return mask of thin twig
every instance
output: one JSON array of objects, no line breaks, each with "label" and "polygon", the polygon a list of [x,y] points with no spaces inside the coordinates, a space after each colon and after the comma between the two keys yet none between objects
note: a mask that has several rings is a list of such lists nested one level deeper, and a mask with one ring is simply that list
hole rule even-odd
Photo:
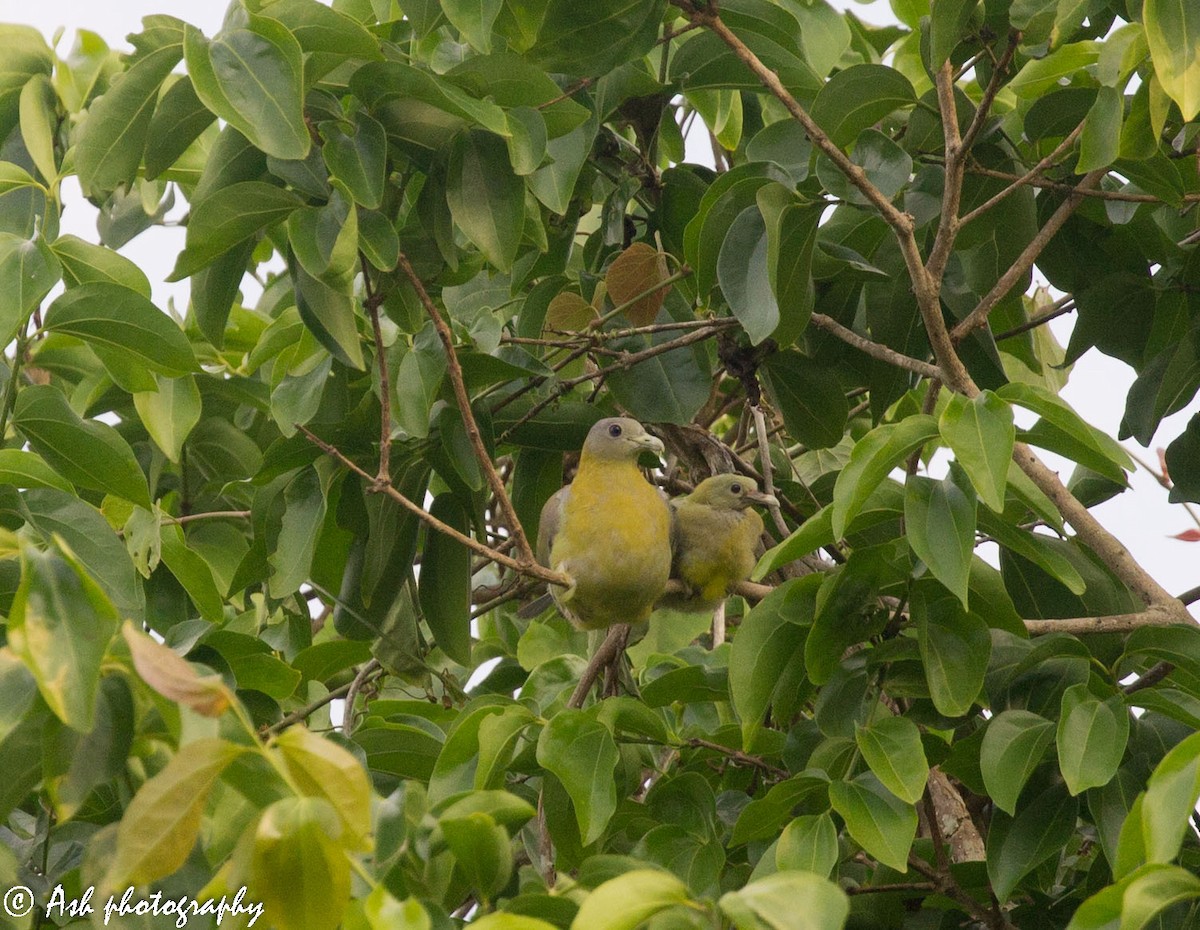
[{"label": "thin twig", "polygon": [[1046,246],[1082,202],[1079,192],[1093,188],[1105,174],[1107,169],[1101,168],[1086,174],[1074,190],[1053,213],[1018,257],[977,305],[951,332],[951,339],[956,345],[976,329],[986,324],[987,318],[992,310],[1027,273]]},{"label": "thin twig", "polygon": [[17,337],[14,354],[14,359],[11,366],[9,380],[5,385],[3,395],[0,399],[0,441],[4,439],[10,414],[14,408],[21,370],[24,360],[28,343],[27,324],[21,328]]},{"label": "thin twig", "polygon": [[590,86],[597,80],[593,77],[584,77],[570,86],[561,94],[542,103],[537,105],[537,109],[541,110],[568,99],[580,91]]},{"label": "thin twig", "polygon": [[[350,681],[342,685],[304,707],[285,716],[275,723],[266,728],[265,734],[276,734],[281,732],[294,724],[301,722],[321,708],[347,694],[353,686],[354,682]],[[378,669],[379,673],[383,675],[383,669]]]},{"label": "thin twig", "polygon": [[1081,121],[1059,144],[1055,149],[1042,159],[1023,175],[1019,176],[1006,187],[980,205],[963,216],[960,221],[960,226],[964,226],[979,216],[991,209],[1023,186],[1034,184],[1041,176],[1044,171],[1053,164],[1071,148],[1081,133],[1086,121]]},{"label": "thin twig", "polygon": [[[773,469],[770,457],[770,449],[764,414],[761,405],[751,405],[751,410],[754,420],[764,485],[764,493],[774,498],[775,490],[773,476]],[[785,538],[792,532],[784,520],[778,503],[768,505],[768,512],[781,538]]]},{"label": "thin twig", "polygon": [[[1063,193],[1078,193],[1081,197],[1118,202],[1159,204],[1166,203],[1163,198],[1151,194],[1093,188],[1082,190],[1071,184],[1042,178],[1026,181],[1030,186]],[[1019,181],[1023,176],[1009,172],[973,165],[966,170],[969,174],[1009,181]],[[1180,195],[1180,203],[1200,203],[1200,193],[1191,192]]]},{"label": "thin twig", "polygon": [[231,511],[219,511],[195,513],[177,517],[163,517],[162,523],[170,525],[183,525],[193,522],[211,519],[248,519],[251,515],[251,511],[247,510]]},{"label": "thin twig", "polygon": [[997,334],[992,338],[997,342],[1012,338],[1034,329],[1077,309],[1075,304],[1073,295],[1067,295],[1054,303],[1052,309],[1004,332]]},{"label": "thin twig", "polygon": [[354,727],[354,705],[358,694],[370,676],[377,670],[381,668],[381,664],[378,659],[373,658],[362,666],[351,683],[346,695],[342,725],[342,735],[348,738],[352,735]]},{"label": "thin twig", "polygon": [[904,355],[880,343],[868,339],[849,329],[830,317],[820,313],[813,313],[811,319],[812,324],[830,333],[849,345],[880,361],[908,370],[925,378],[934,379],[942,377],[938,367],[925,361]]},{"label": "thin twig", "polygon": [[589,661],[567,704],[568,708],[581,708],[589,691],[603,669],[618,658],[624,650],[630,629],[627,624],[614,624],[609,629],[608,634]]},{"label": "thin twig", "polygon": [[525,564],[480,542],[438,519],[408,498],[388,482],[381,483],[334,446],[322,440],[301,424],[295,424],[308,440],[366,481],[370,491],[385,494],[425,522],[435,530],[451,537],[466,547],[496,563],[528,576],[565,587],[570,585],[569,579],[536,563]]},{"label": "thin twig", "polygon": [[704,749],[716,752],[727,757],[735,763],[756,768],[776,778],[785,779],[789,777],[790,773],[769,763],[763,759],[703,738],[694,737],[686,740],[684,744],[695,749]]},{"label": "thin twig", "polygon": [[399,266],[415,289],[420,301],[433,322],[446,352],[447,369],[467,434],[476,456],[506,521],[508,531],[515,540],[518,557],[515,563],[523,568],[537,563],[535,557],[508,493],[487,451],[473,413],[462,370],[455,348],[451,330],[427,292],[423,282],[415,272],[406,255],[402,251],[399,256]]},{"label": "thin twig", "polygon": [[360,253],[360,257],[365,293],[364,307],[368,312],[371,321],[380,381],[380,399],[381,415],[378,481],[390,481],[390,455],[392,426],[391,403],[391,385],[385,348],[383,340],[379,313],[382,297],[372,286],[367,258]]}]

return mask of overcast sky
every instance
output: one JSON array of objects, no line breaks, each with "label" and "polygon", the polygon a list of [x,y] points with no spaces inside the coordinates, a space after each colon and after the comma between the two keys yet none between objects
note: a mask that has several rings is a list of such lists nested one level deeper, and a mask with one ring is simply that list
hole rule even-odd
[{"label": "overcast sky", "polygon": [[[1140,471],[1132,477],[1132,490],[1095,509],[1098,518],[1127,545],[1131,552],[1168,590],[1179,593],[1200,583],[1200,543],[1183,543],[1168,537],[1195,526],[1182,506],[1167,504],[1166,493],[1149,474]],[[124,36],[139,30],[141,17],[153,13],[167,13],[180,17],[212,35],[220,26],[226,4],[219,0],[0,0],[0,21],[30,24],[49,37],[62,26],[66,30],[56,49],[65,56],[74,42],[74,28],[87,28],[100,34],[113,48],[128,49]],[[1115,436],[1124,410],[1125,396],[1133,379],[1132,368],[1092,351],[1076,365],[1063,397],[1093,424]],[[186,282],[169,287],[162,284],[183,242],[182,229],[155,229],[137,238],[122,251],[141,265],[155,285],[155,299],[162,303],[187,300]],[[1130,440],[1125,444],[1137,457],[1153,462],[1158,460],[1153,448],[1166,445],[1182,431],[1189,417],[1200,409],[1195,400],[1186,410],[1165,419],[1148,451]],[[68,203],[62,230],[95,240],[95,210],[77,199]],[[880,23],[888,18],[887,4],[879,1],[870,4],[844,3],[862,17]],[[1069,314],[1052,324],[1057,337],[1065,346],[1073,323]],[[1046,456],[1052,467],[1062,467],[1065,480],[1070,466]]]}]

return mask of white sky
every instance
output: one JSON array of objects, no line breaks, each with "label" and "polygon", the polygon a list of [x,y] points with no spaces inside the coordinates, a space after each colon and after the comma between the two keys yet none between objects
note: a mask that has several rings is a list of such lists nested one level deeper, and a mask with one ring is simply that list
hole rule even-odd
[{"label": "white sky", "polygon": [[[1132,490],[1095,509],[1096,516],[1167,589],[1177,594],[1200,583],[1200,543],[1183,543],[1168,537],[1195,526],[1182,506],[1167,504],[1166,492],[1143,470],[1132,476]],[[169,13],[192,23],[211,36],[219,27],[227,4],[221,0],[0,0],[0,21],[33,25],[49,38],[58,27],[67,27],[57,49],[65,56],[73,45],[75,27],[87,28],[102,35],[112,48],[126,49],[125,35],[139,30],[141,17],[151,13]],[[1128,366],[1092,351],[1077,364],[1063,396],[1092,424],[1116,436],[1134,372]],[[162,283],[184,241],[181,229],[154,229],[137,238],[121,251],[140,264],[155,286],[155,298],[161,303],[186,300],[186,283],[166,287]],[[1131,441],[1125,443],[1136,456],[1155,463],[1154,447],[1166,445],[1179,434],[1200,405],[1195,400],[1186,410],[1165,419],[1148,451]],[[76,201],[65,212],[63,230],[95,241],[94,211],[87,203]],[[890,15],[885,1],[864,4],[834,0],[835,5],[852,8],[860,17],[876,22],[888,22]],[[1051,324],[1061,343],[1066,344],[1074,321],[1070,314]],[[1070,466],[1047,455],[1050,466],[1063,469],[1064,480],[1069,474]]]}]

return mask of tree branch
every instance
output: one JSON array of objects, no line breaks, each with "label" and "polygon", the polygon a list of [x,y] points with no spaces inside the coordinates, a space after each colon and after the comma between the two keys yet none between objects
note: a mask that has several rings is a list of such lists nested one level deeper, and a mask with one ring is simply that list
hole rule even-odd
[{"label": "tree branch", "polygon": [[1146,626],[1170,626],[1190,622],[1190,617],[1185,620],[1177,612],[1165,610],[1156,605],[1142,612],[1095,617],[1037,620],[1023,620],[1024,624],[1030,636],[1039,636],[1054,633],[1064,633],[1077,636],[1110,633],[1128,633]]},{"label": "tree branch", "polygon": [[380,398],[381,416],[379,466],[377,477],[377,481],[390,481],[390,456],[392,425],[391,404],[391,385],[385,348],[383,341],[379,313],[382,297],[374,288],[371,282],[368,261],[360,251],[360,260],[365,292],[364,307],[368,312],[371,322],[380,382]]},{"label": "tree branch", "polygon": [[927,362],[900,353],[882,344],[863,337],[824,314],[813,313],[811,317],[812,324],[828,332],[847,344],[878,360],[912,372],[927,379],[940,379],[942,373],[938,367]]},{"label": "tree branch", "polygon": [[451,330],[427,292],[423,282],[415,272],[406,255],[402,251],[399,256],[399,266],[412,284],[423,306],[433,322],[441,340],[447,357],[448,372],[467,434],[482,469],[508,525],[507,529],[514,539],[518,557],[515,564],[522,569],[536,564],[536,559],[507,491],[487,451],[473,413],[461,366],[457,357]]},{"label": "tree branch", "polygon": [[535,562],[523,563],[466,535],[435,517],[400,492],[389,482],[380,482],[334,446],[319,438],[304,426],[297,423],[296,428],[305,435],[308,440],[368,483],[368,490],[386,495],[414,514],[435,530],[451,537],[466,547],[492,561],[525,575],[537,578],[548,583],[566,587],[570,584],[569,579]]},{"label": "tree branch", "polygon": [[588,693],[603,669],[618,658],[624,651],[630,630],[628,624],[614,624],[609,629],[607,636],[590,659],[567,704],[568,708],[581,708]]},{"label": "tree branch", "polygon": [[1088,173],[1073,190],[1072,194],[1058,207],[1022,252],[1015,262],[1003,273],[997,282],[965,319],[956,325],[951,333],[953,344],[959,343],[974,330],[985,325],[991,311],[1025,275],[1032,267],[1041,252],[1079,206],[1083,199],[1079,192],[1095,187],[1108,169],[1101,168]]},{"label": "tree branch", "polygon": [[1048,167],[1053,164],[1071,148],[1082,132],[1086,120],[1079,123],[1062,141],[1054,150],[1042,159],[1025,174],[1015,178],[1009,185],[961,218],[960,226],[965,225],[992,208],[1025,185],[1034,184]]}]

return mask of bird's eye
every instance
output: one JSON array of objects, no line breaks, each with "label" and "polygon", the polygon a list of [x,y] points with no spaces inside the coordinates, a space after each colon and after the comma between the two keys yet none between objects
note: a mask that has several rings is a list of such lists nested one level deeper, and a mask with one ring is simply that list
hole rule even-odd
[{"label": "bird's eye", "polygon": [[742,485],[736,483],[730,486],[730,491],[735,495],[740,495],[743,491]]},{"label": "bird's eye", "polygon": [[622,434],[622,427],[618,424],[612,424],[608,429],[609,435],[614,438],[619,438]]}]

